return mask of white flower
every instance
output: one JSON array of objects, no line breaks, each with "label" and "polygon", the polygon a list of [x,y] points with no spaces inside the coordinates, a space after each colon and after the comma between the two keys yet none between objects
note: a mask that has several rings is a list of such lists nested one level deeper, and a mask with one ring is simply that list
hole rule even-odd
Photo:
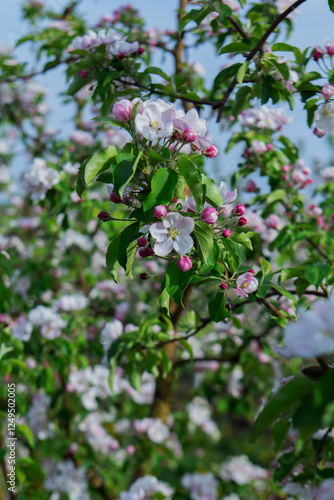
[{"label": "white flower", "polygon": [[334,166],[330,166],[323,169],[320,173],[320,174],[324,179],[329,180],[330,180],[334,179]]},{"label": "white flower", "polygon": [[139,112],[136,116],[135,121],[137,132],[147,139],[151,141],[161,138],[168,137],[172,135],[174,127],[173,125],[173,121],[175,117],[175,109],[165,103],[160,98],[156,101],[149,100],[144,103],[144,109],[142,113]]},{"label": "white flower", "polygon": [[28,322],[24,316],[20,316],[16,322],[12,323],[11,327],[14,337],[22,341],[27,341],[30,339],[33,328],[33,326],[29,321]]},{"label": "white flower", "polygon": [[233,481],[240,485],[244,485],[248,483],[253,480],[264,479],[268,478],[270,474],[268,471],[262,468],[251,463],[246,455],[242,455],[229,458],[227,461],[222,464],[219,475],[223,481]]},{"label": "white flower", "polygon": [[263,153],[267,151],[267,147],[265,143],[262,141],[257,139],[252,141],[251,146],[252,150],[256,153],[259,154]]},{"label": "white flower", "polygon": [[139,47],[139,42],[137,41],[130,43],[123,40],[117,42],[110,47],[110,51],[113,55],[124,56],[137,52],[137,51]]},{"label": "white flower", "polygon": [[184,488],[190,490],[190,496],[191,500],[217,500],[217,491],[218,483],[217,481],[211,472],[203,473],[196,473],[188,473],[184,474],[181,481]]},{"label": "white flower", "polygon": [[149,230],[152,236],[156,241],[154,247],[155,254],[159,256],[164,256],[170,253],[173,249],[181,255],[189,253],[194,242],[190,235],[193,230],[195,225],[194,220],[189,217],[184,217],[178,213],[168,213],[162,222],[151,225]]},{"label": "white flower", "polygon": [[333,131],[334,129],[334,103],[328,102],[327,102],[321,106],[315,113],[315,119],[316,127],[319,129]]},{"label": "white flower", "polygon": [[239,295],[243,297],[248,297],[248,294],[252,293],[256,291],[258,287],[258,282],[251,272],[246,272],[238,277],[236,281],[237,287],[236,289]]},{"label": "white flower", "polygon": [[180,110],[176,112],[176,117],[173,122],[174,128],[181,132],[183,132],[188,129],[190,129],[195,132],[196,132],[197,136],[196,140],[192,143],[202,150],[209,149],[212,144],[209,140],[205,139],[207,131],[207,124],[206,120],[200,118],[196,109],[193,108],[185,114]]},{"label": "white flower", "polygon": [[107,352],[112,343],[120,336],[122,335],[123,331],[123,325],[119,320],[115,319],[115,320],[106,324],[102,330],[101,335],[101,343],[103,346],[104,351]]},{"label": "white flower", "polygon": [[147,475],[136,480],[130,487],[129,491],[121,492],[120,496],[118,500],[145,500],[150,498],[154,498],[156,492],[158,492],[165,497],[169,498],[174,494],[174,489],[172,488],[166,483],[159,481],[156,477]]},{"label": "white flower", "polygon": [[55,307],[64,311],[74,311],[83,309],[87,307],[89,303],[89,299],[85,296],[83,294],[77,293],[73,293],[75,294],[68,295],[64,295],[55,302]]},{"label": "white flower", "polygon": [[309,311],[302,311],[300,314],[300,321],[297,323],[290,323],[285,331],[284,337],[285,347],[275,349],[282,356],[288,358],[294,357],[309,358],[315,357],[334,352],[334,293],[329,300],[320,300],[315,303],[313,310]]}]

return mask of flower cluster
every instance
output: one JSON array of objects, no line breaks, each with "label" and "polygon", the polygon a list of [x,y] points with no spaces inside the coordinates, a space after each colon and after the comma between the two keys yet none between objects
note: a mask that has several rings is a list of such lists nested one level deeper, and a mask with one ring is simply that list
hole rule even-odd
[{"label": "flower cluster", "polygon": [[101,45],[106,45],[108,48],[109,54],[120,57],[124,57],[137,52],[139,48],[139,44],[137,41],[131,43],[126,41],[126,37],[123,37],[121,33],[111,28],[107,30],[103,29],[97,32],[90,29],[86,35],[77,37],[72,41],[71,45],[68,49],[68,51],[81,50],[88,50],[95,49]]},{"label": "flower cluster", "polygon": [[245,110],[238,116],[238,120],[240,124],[246,127],[255,127],[259,129],[267,129],[275,131],[280,131],[283,125],[290,124],[292,120],[284,115],[284,111],[280,108],[276,109],[270,109],[266,106],[259,106]]},{"label": "flower cluster", "polygon": [[46,195],[47,191],[59,183],[60,177],[59,173],[55,169],[48,167],[44,159],[39,158],[35,158],[30,166],[28,171],[24,175],[24,179],[23,186],[25,190],[30,196],[32,200],[36,201],[40,201],[44,199]]},{"label": "flower cluster", "polygon": [[159,494],[159,497],[162,497],[168,499],[173,495],[174,491],[167,483],[163,483],[153,476],[145,476],[136,480],[130,487],[129,491],[122,491],[118,500],[143,500],[147,498],[154,498],[155,494]]}]

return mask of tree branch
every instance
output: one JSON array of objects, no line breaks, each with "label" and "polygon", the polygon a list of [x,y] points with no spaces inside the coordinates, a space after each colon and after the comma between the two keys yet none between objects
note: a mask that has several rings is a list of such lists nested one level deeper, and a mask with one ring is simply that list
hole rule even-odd
[{"label": "tree branch", "polygon": [[[300,5],[307,0],[298,0],[282,13],[276,17],[274,21],[261,38],[252,50],[246,57],[246,61],[251,61],[257,53],[262,49],[263,45],[279,24],[291,13]],[[217,118],[217,123],[219,123],[221,119],[226,101],[229,97],[237,83],[236,75],[231,82],[225,93],[219,103],[219,110]]]},{"label": "tree branch", "polygon": [[233,16],[229,16],[228,18],[231,23],[237,32],[245,39],[249,39],[250,35],[244,31],[241,25],[239,25],[239,24]]}]

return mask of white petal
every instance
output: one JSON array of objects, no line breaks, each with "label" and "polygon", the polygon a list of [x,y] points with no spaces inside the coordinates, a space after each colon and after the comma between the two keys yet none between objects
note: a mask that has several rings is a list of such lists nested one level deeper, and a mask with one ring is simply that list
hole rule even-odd
[{"label": "white petal", "polygon": [[167,228],[175,228],[179,220],[182,219],[182,215],[181,214],[172,212],[172,213],[167,214],[163,222],[163,225]]},{"label": "white petal", "polygon": [[178,235],[175,240],[173,245],[175,250],[181,255],[189,253],[194,242],[190,235]]},{"label": "white petal", "polygon": [[162,242],[159,242],[157,240],[154,246],[154,251],[157,256],[164,256],[170,253],[173,249],[173,241],[171,237],[169,237]]},{"label": "white petal", "polygon": [[195,224],[194,220],[192,218],[188,217],[182,217],[182,219],[178,221],[176,225],[176,229],[179,231],[184,235],[188,235],[194,230]]},{"label": "white petal", "polygon": [[155,239],[159,242],[162,242],[166,240],[168,231],[167,230],[165,226],[160,222],[152,225],[151,225],[149,229],[150,233],[154,239]]}]

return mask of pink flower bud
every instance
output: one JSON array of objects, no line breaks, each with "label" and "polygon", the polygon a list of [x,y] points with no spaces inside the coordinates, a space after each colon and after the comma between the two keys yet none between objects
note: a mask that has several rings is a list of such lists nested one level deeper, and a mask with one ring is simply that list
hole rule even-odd
[{"label": "pink flower bud", "polygon": [[178,261],[178,266],[180,270],[180,271],[185,272],[189,271],[192,267],[192,262],[189,257],[185,256],[182,256]]},{"label": "pink flower bud", "polygon": [[228,302],[226,302],[225,306],[227,310],[231,310],[232,307],[230,303]]},{"label": "pink flower bud", "polygon": [[203,155],[209,158],[213,158],[217,157],[218,153],[218,149],[213,143],[208,149],[204,151]]},{"label": "pink flower bud", "polygon": [[140,55],[142,55],[145,51],[146,50],[142,47],[139,47],[137,50],[137,54]]},{"label": "pink flower bud", "polygon": [[258,189],[255,182],[251,180],[248,180],[244,189],[245,192],[253,192]]},{"label": "pink flower bud", "polygon": [[247,224],[247,219],[243,217],[239,217],[241,218],[238,220],[238,225],[241,226],[245,226],[243,225]]},{"label": "pink flower bud", "polygon": [[135,449],[134,445],[128,445],[126,449],[126,450],[129,455],[133,455],[135,453]]},{"label": "pink flower bud", "polygon": [[267,151],[272,151],[273,149],[273,145],[272,144],[268,144],[267,147]]},{"label": "pink flower bud", "polygon": [[109,213],[107,212],[100,212],[98,215],[99,220],[101,220],[103,222],[111,220],[111,217]]},{"label": "pink flower bud", "polygon": [[145,247],[147,245],[147,241],[145,237],[142,237],[138,239],[137,242],[138,246],[141,247]]},{"label": "pink flower bud", "polygon": [[224,230],[223,230],[222,234],[224,238],[226,238],[230,237],[231,233],[231,230],[230,229],[226,229]]},{"label": "pink flower bud", "polygon": [[323,129],[320,129],[316,127],[313,130],[313,132],[317,137],[322,138],[326,133],[327,132]]},{"label": "pink flower bud", "polygon": [[254,270],[252,269],[248,269],[250,270],[246,271],[254,275]]},{"label": "pink flower bud", "polygon": [[326,44],[326,48],[328,55],[333,56],[334,54],[334,43],[332,42]]},{"label": "pink flower bud", "polygon": [[184,143],[190,143],[195,141],[197,137],[197,135],[196,131],[190,128],[186,128],[188,129],[184,130],[182,135]]},{"label": "pink flower bud", "polygon": [[133,103],[126,99],[124,99],[114,104],[112,112],[115,118],[120,121],[128,122],[131,118],[131,113],[133,105]]},{"label": "pink flower bud", "polygon": [[279,218],[274,214],[270,214],[266,221],[266,223],[267,227],[273,229],[277,229],[278,227],[279,222]]},{"label": "pink flower bud", "polygon": [[110,201],[111,201],[116,204],[118,204],[122,203],[122,199],[114,192],[113,191],[110,195]]},{"label": "pink flower bud", "polygon": [[283,166],[282,167],[282,171],[286,173],[290,171],[291,167],[290,165],[285,165]]},{"label": "pink flower bud", "polygon": [[283,180],[287,180],[288,179],[288,175],[286,174],[285,173],[282,177]]},{"label": "pink flower bud", "polygon": [[140,277],[141,280],[147,280],[148,278],[148,274],[146,273],[141,273],[139,277]]},{"label": "pink flower bud", "polygon": [[245,206],[241,204],[240,204],[236,206],[235,211],[235,215],[241,216],[245,214],[246,210]]},{"label": "pink flower bud", "polygon": [[332,96],[334,95],[334,86],[330,84],[327,84],[322,87],[321,93],[324,98],[328,99]]},{"label": "pink flower bud", "polygon": [[312,56],[315,61],[318,61],[321,57],[322,59],[325,53],[323,49],[318,46],[316,46],[313,52]]},{"label": "pink flower bud", "polygon": [[332,212],[331,217],[332,222],[334,222],[334,212],[333,214]]},{"label": "pink flower bud", "polygon": [[154,217],[158,218],[159,219],[163,218],[167,215],[168,211],[166,206],[164,205],[159,205],[155,207],[153,213]]},{"label": "pink flower bud", "polygon": [[217,221],[218,217],[218,214],[216,210],[212,207],[208,207],[202,212],[201,219],[208,224],[213,224]]},{"label": "pink flower bud", "polygon": [[78,77],[78,78],[82,79],[86,79],[87,78],[89,74],[87,70],[80,70],[77,75]]},{"label": "pink flower bud", "polygon": [[223,283],[222,282],[219,286],[219,288],[222,288],[220,289],[225,290],[227,288],[227,284]]}]

